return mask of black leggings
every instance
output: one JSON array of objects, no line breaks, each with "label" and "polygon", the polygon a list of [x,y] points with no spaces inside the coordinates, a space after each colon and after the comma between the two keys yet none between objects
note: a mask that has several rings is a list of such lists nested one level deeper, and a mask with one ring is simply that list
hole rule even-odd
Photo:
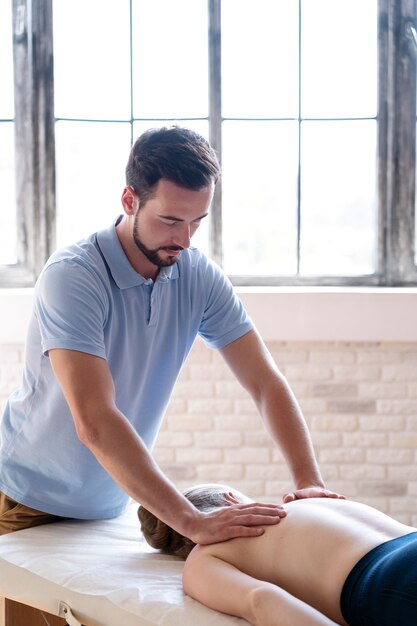
[{"label": "black leggings", "polygon": [[343,616],[349,626],[417,626],[417,531],[389,541],[378,546],[365,555],[356,565],[349,575],[342,590],[341,599],[341,608]]}]

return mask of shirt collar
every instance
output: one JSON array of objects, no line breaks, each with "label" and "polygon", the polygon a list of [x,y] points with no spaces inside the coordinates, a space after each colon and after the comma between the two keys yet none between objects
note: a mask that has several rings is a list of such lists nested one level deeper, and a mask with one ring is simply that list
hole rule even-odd
[{"label": "shirt collar", "polygon": [[[120,216],[110,227],[97,233],[97,244],[110,270],[112,276],[115,282],[120,289],[126,289],[145,284],[149,284],[153,282],[151,279],[146,279],[134,270],[124,252],[116,232],[116,226],[120,219]],[[166,282],[179,277],[178,265],[176,262],[174,265],[161,268],[159,273],[155,282]]]}]

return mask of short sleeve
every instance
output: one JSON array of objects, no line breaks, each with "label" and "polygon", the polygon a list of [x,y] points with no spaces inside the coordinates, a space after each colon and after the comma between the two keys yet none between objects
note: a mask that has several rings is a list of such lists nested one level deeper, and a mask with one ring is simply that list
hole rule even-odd
[{"label": "short sleeve", "polygon": [[35,293],[35,315],[38,321],[41,338],[42,349],[45,354],[51,349],[58,348],[70,349],[88,353],[105,358],[104,327],[107,315],[106,298],[106,293],[98,277],[89,269],[78,263],[71,260],[62,260],[48,264],[43,271],[37,283]]},{"label": "short sleeve", "polygon": [[229,279],[220,268],[213,263],[209,263],[204,281],[207,288],[207,301],[206,306],[199,330],[199,334],[210,347],[220,349],[253,329],[253,324],[242,303],[237,296]]}]

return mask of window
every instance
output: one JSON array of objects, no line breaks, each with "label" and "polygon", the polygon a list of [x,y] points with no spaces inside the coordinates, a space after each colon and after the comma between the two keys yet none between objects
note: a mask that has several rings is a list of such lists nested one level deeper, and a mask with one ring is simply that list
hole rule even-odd
[{"label": "window", "polygon": [[[330,274],[341,276],[373,274],[376,270],[376,220],[377,0],[323,0],[309,1],[267,0],[262,2],[262,17],[256,18],[254,1],[222,0],[223,149],[224,177],[223,185],[224,265],[229,274],[305,276]],[[238,32],[235,18],[238,11],[240,15]],[[249,182],[242,183],[244,171]]]},{"label": "window", "polygon": [[[415,262],[415,173],[416,79],[415,7],[414,2],[379,0],[94,0],[65,3],[49,0],[13,0],[14,42],[11,46],[9,0],[1,0],[1,49],[0,88],[10,96],[0,107],[0,234],[5,240],[0,258],[0,282],[11,285],[31,285],[50,252],[109,224],[119,211],[124,168],[131,142],[147,127],[178,122],[193,127],[209,139],[221,158],[223,174],[215,193],[210,222],[194,241],[220,263],[236,285],[417,285]],[[14,60],[14,112],[10,68],[12,47]],[[10,171],[16,169],[16,203]]]},{"label": "window", "polygon": [[[208,17],[206,0],[162,0],[123,2],[119,0],[74,0],[70,3],[54,3],[54,39],[57,184],[57,246],[65,245],[110,224],[121,209],[120,196],[124,181],[124,169],[132,141],[148,127],[173,123],[178,120],[208,136],[208,48],[207,43]],[[97,22],[97,15],[101,15],[99,28],[95,30],[93,46],[91,24]],[[74,31],[77,33],[77,47],[73,46]]]}]

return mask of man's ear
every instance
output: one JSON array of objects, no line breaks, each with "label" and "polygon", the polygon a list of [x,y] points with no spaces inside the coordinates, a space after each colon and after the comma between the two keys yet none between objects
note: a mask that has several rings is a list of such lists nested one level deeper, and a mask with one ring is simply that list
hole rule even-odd
[{"label": "man's ear", "polygon": [[134,215],[136,212],[139,205],[139,198],[134,190],[131,186],[125,186],[122,193],[121,200],[122,204],[127,215]]}]

